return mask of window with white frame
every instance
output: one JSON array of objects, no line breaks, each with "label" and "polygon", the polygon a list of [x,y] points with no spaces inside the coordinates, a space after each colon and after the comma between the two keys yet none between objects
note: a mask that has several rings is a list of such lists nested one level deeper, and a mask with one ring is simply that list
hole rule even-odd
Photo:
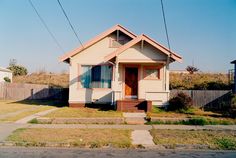
[{"label": "window with white frame", "polygon": [[110,65],[98,65],[94,66],[90,65],[82,65],[81,68],[82,68],[81,81],[82,88],[111,88],[112,72],[112,66]]}]

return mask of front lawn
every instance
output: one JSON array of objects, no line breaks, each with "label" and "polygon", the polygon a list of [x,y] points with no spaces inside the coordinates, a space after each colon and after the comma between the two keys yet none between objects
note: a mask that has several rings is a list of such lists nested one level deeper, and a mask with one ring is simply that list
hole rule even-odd
[{"label": "front lawn", "polygon": [[159,145],[163,145],[167,148],[174,148],[178,145],[198,145],[207,146],[207,148],[214,149],[224,149],[235,150],[236,148],[236,132],[234,131],[208,131],[204,130],[204,131],[200,130],[196,131],[178,130],[169,130],[153,129],[149,131],[153,137],[153,140],[155,144]]},{"label": "front lawn", "polygon": [[0,119],[0,122],[14,122],[23,118],[34,114],[40,112],[52,109],[54,107],[46,106],[37,106],[36,108],[28,111],[25,111],[13,116],[9,116],[5,118]]},{"label": "front lawn", "polygon": [[14,102],[15,101],[2,101],[1,99],[0,104],[0,122],[13,122],[23,118],[27,116],[32,115],[39,112],[51,109],[54,107],[50,106],[42,106],[30,104]]},{"label": "front lawn", "polygon": [[0,100],[0,115],[6,114],[8,113],[12,113],[20,110],[29,109],[33,107],[27,104],[16,103],[11,101],[6,101]]},{"label": "front lawn", "polygon": [[188,110],[182,110],[181,112],[167,111],[163,109],[157,107],[153,107],[152,110],[153,111],[147,114],[151,117],[174,117],[172,118],[179,117],[183,117],[198,116],[202,116],[217,117],[221,117],[222,115],[218,113],[216,113],[209,111],[204,111],[200,109],[196,108],[192,108]]},{"label": "front lawn", "polygon": [[164,109],[156,108],[158,107],[153,107],[152,112],[148,113],[147,116],[151,121],[146,123],[147,124],[175,124],[194,125],[215,125],[219,124],[224,125],[232,125],[236,124],[236,119],[229,118],[225,117],[221,114],[208,111],[204,111],[200,109],[194,108],[188,110],[184,110],[176,112],[172,111],[165,111]]},{"label": "front lawn", "polygon": [[131,130],[115,129],[76,129],[72,128],[72,129],[62,129],[32,128],[29,128],[25,129],[18,129],[11,134],[7,139],[7,141],[12,141],[21,146],[47,146],[47,144],[58,143],[58,147],[59,146],[63,144],[68,144],[68,146],[87,147],[93,148],[107,146],[117,147],[122,148],[126,148],[131,146],[131,141],[130,137],[131,135]]},{"label": "front lawn", "polygon": [[122,117],[122,113],[121,112],[113,111],[114,110],[106,111],[101,111],[97,109],[91,108],[73,108],[63,107],[65,108],[61,108],[46,115],[43,117],[56,118],[88,118],[105,117]]}]

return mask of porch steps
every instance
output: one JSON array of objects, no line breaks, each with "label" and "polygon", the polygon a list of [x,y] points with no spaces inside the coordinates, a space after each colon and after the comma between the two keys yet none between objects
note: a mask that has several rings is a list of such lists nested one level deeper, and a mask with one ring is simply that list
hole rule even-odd
[{"label": "porch steps", "polygon": [[118,100],[117,103],[117,109],[118,111],[129,112],[145,112],[150,111],[152,106],[152,102],[150,101],[149,101],[142,99],[126,99],[124,100]]},{"label": "porch steps", "polygon": [[124,114],[123,112],[124,119],[125,117],[125,122],[128,124],[142,124],[146,123],[145,116],[146,118],[146,114],[144,113],[131,113],[125,112]]}]

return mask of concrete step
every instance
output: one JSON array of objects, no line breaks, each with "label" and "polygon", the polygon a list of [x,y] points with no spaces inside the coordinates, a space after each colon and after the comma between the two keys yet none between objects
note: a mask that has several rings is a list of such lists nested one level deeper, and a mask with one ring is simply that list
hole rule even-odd
[{"label": "concrete step", "polygon": [[123,113],[123,115],[127,124],[142,124],[146,123],[145,116],[146,118],[146,114],[144,113]]}]

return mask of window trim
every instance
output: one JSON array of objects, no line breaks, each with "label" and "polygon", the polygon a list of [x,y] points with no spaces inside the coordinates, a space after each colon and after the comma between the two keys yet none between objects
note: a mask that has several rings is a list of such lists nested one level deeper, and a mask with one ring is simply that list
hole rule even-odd
[{"label": "window trim", "polygon": [[[146,80],[161,80],[161,70],[160,72],[161,67],[159,66],[144,66],[143,69],[143,79]],[[146,73],[147,68],[148,69],[155,70],[157,70],[158,74],[157,73],[157,77],[149,77],[151,76],[148,77]]]},{"label": "window trim", "polygon": [[[104,63],[106,64],[99,64],[95,65],[89,64],[78,64],[78,84],[77,89],[81,89],[84,90],[88,89],[95,90],[111,90],[112,88],[112,84],[114,76],[114,67],[113,65],[109,63]],[[83,66],[93,66],[91,67],[96,66],[111,66],[112,73],[111,74],[111,87],[109,88],[84,88],[82,85],[81,80],[82,70],[83,72],[82,67]]]}]

